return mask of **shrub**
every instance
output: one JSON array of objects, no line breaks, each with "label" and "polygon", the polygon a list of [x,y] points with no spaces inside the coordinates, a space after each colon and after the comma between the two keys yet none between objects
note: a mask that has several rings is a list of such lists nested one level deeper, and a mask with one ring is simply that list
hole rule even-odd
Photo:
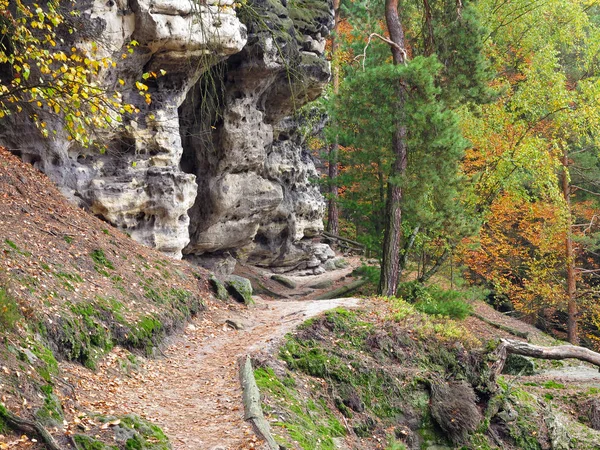
[{"label": "shrub", "polygon": [[463,299],[463,293],[452,290],[444,290],[436,286],[426,287],[419,283],[415,282],[410,282],[401,284],[399,291],[404,299],[415,304],[415,308],[420,311],[432,315],[439,315],[461,320],[465,319],[472,311],[472,306]]}]

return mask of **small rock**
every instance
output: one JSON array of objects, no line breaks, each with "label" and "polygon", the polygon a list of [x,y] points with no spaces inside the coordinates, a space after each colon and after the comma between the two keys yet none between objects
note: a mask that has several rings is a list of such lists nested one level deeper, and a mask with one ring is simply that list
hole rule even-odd
[{"label": "small rock", "polygon": [[318,258],[314,257],[305,264],[307,264],[307,268],[313,268],[317,267],[321,265],[321,261]]},{"label": "small rock", "polygon": [[340,269],[348,267],[349,265],[348,261],[346,259],[339,257],[341,258],[336,258],[333,260],[336,268]]},{"label": "small rock", "polygon": [[245,328],[243,324],[237,321],[231,319],[227,319],[225,322],[226,325],[236,330],[242,330]]},{"label": "small rock", "polygon": [[25,356],[30,364],[34,364],[38,361],[38,357],[32,352],[28,349],[21,349],[21,351]]},{"label": "small rock", "polygon": [[318,266],[320,267],[316,267],[313,271],[313,274],[316,275],[320,275],[326,272],[326,271],[322,266]]},{"label": "small rock", "polygon": [[335,262],[335,260],[331,259],[325,262],[322,267],[327,271],[332,271],[336,269],[337,268]]},{"label": "small rock", "polygon": [[296,283],[291,280],[290,279],[280,275],[272,275],[271,278],[273,280],[290,289],[294,289],[297,287]]},{"label": "small rock", "polygon": [[334,252],[329,245],[325,244],[315,244],[313,247],[313,253],[316,258],[323,262],[327,260],[336,257]]},{"label": "small rock", "polygon": [[513,354],[509,354],[502,372],[503,374],[516,375],[529,376],[535,374],[535,364],[533,360],[524,356]]},{"label": "small rock", "polygon": [[310,288],[317,289],[326,289],[332,286],[333,284],[334,283],[330,280],[326,280],[309,286]]},{"label": "small rock", "polygon": [[123,443],[131,439],[135,436],[135,431],[132,429],[125,427],[117,426],[113,428],[114,436],[115,441],[119,443]]}]

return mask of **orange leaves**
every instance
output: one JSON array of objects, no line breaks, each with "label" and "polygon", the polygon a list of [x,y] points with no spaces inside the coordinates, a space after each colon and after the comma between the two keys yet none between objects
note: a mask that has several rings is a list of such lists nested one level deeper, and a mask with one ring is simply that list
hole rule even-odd
[{"label": "orange leaves", "polygon": [[559,272],[564,268],[564,242],[566,230],[566,224],[552,203],[540,201],[532,203],[507,195],[498,198],[491,208],[489,219],[482,229],[478,241],[466,242],[473,247],[467,250],[467,246],[463,244],[463,258],[473,273],[493,284],[499,293],[507,295],[517,309],[525,313],[530,313],[544,307],[559,305],[564,299],[564,290]]}]

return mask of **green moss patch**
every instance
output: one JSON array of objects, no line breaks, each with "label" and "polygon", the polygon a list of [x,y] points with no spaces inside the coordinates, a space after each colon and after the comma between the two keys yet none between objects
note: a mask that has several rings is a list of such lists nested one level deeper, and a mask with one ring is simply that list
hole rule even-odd
[{"label": "green moss patch", "polygon": [[285,407],[286,415],[282,416],[272,423],[274,437],[279,443],[287,448],[295,448],[296,444],[304,449],[313,449],[332,450],[336,448],[333,438],[345,436],[346,432],[344,427],[329,409],[326,403],[322,400],[305,399],[297,389],[283,383],[270,368],[260,368],[254,371],[257,384],[261,392],[269,393],[272,402],[263,406],[267,415],[272,411],[276,411]]},{"label": "green moss patch", "polygon": [[9,331],[13,330],[17,321],[21,318],[21,314],[18,306],[15,300],[10,296],[8,294],[4,288],[0,288],[0,331]]}]

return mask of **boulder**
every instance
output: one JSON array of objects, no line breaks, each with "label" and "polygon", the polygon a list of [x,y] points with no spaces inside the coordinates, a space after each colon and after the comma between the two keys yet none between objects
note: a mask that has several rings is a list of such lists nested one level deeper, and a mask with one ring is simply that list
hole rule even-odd
[{"label": "boulder", "polygon": [[231,275],[225,282],[226,287],[231,296],[239,302],[249,305],[254,303],[252,296],[253,291],[251,283],[248,279],[235,275]]},{"label": "boulder", "polygon": [[216,297],[220,300],[227,300],[229,296],[227,290],[225,286],[214,274],[209,277],[209,282],[214,292]]}]

